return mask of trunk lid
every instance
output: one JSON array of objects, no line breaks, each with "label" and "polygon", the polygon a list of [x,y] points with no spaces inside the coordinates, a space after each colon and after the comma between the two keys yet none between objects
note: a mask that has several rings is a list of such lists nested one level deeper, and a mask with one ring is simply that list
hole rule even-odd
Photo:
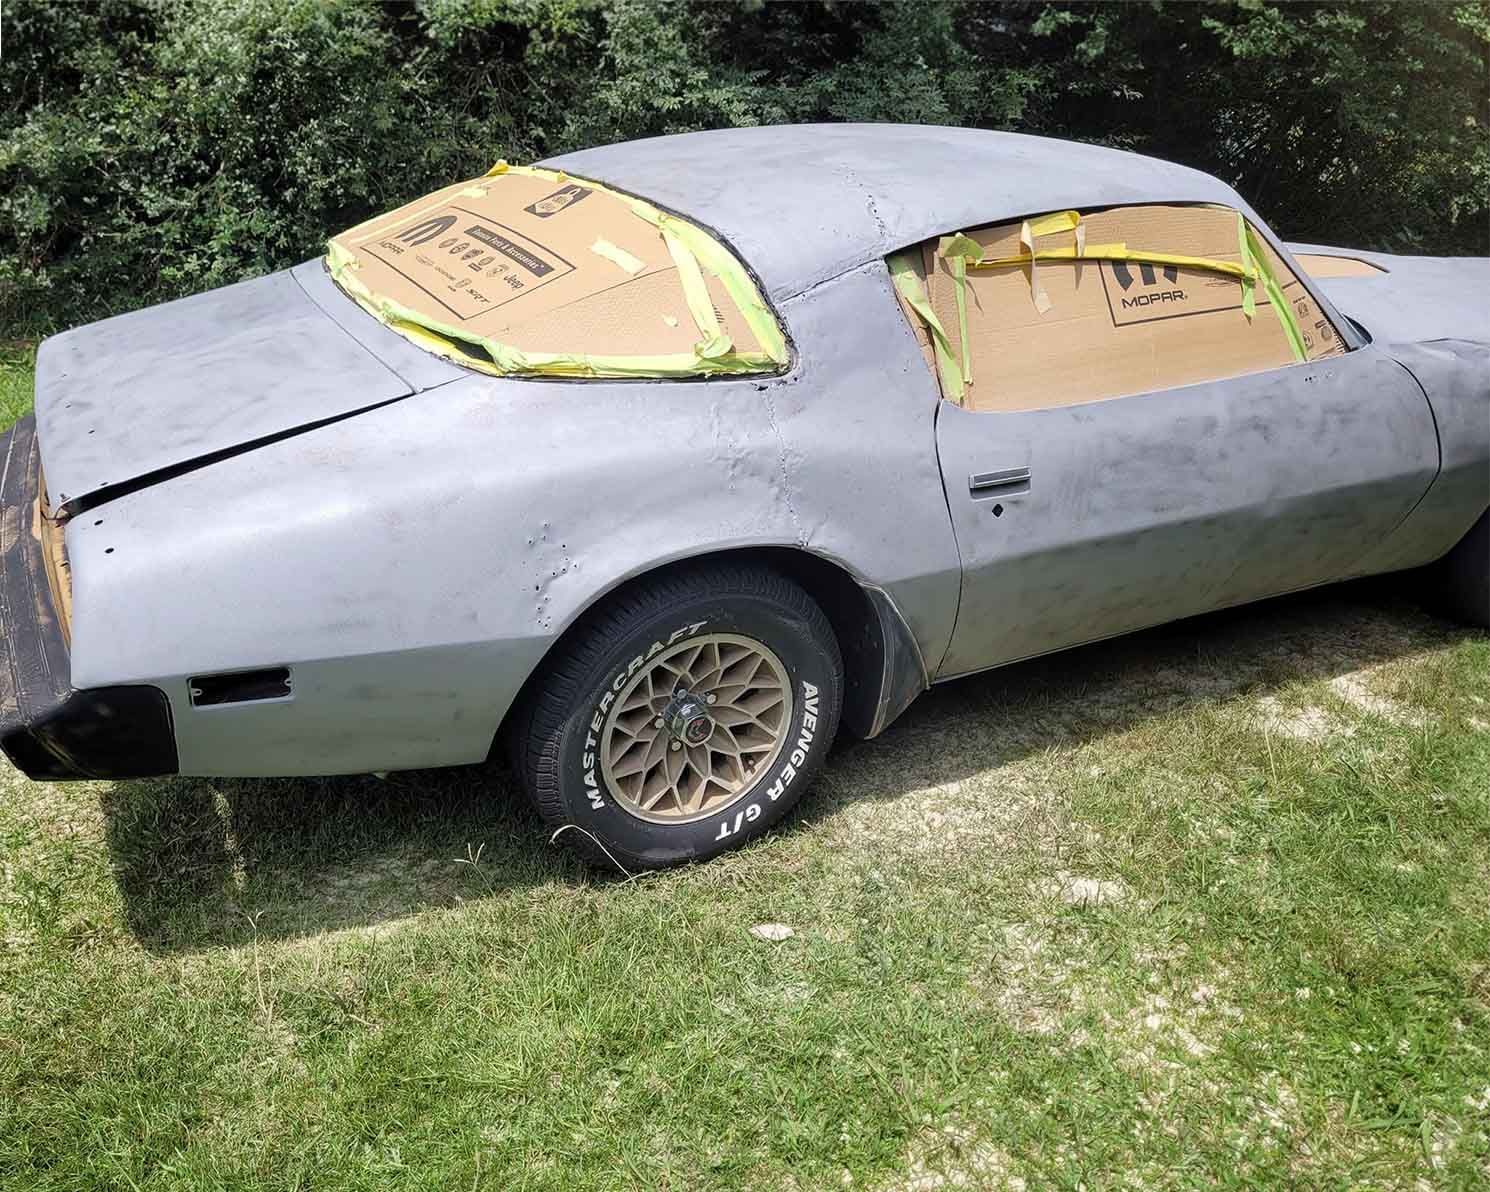
[{"label": "trunk lid", "polygon": [[71,513],[126,489],[392,401],[464,374],[461,369],[416,350],[336,291],[317,261],[296,268],[76,328],[45,340],[38,351],[35,402],[38,440],[51,508]]}]

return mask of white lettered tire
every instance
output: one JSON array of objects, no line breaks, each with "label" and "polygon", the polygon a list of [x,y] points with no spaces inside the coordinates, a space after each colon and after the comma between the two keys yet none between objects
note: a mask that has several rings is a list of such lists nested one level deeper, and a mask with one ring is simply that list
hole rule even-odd
[{"label": "white lettered tire", "polygon": [[688,568],[622,594],[580,626],[539,678],[515,752],[524,783],[537,810],[563,841],[591,861],[636,871],[707,859],[759,836],[786,817],[822,766],[839,722],[843,673],[837,641],[825,615],[801,588],[775,571],[722,563]]}]

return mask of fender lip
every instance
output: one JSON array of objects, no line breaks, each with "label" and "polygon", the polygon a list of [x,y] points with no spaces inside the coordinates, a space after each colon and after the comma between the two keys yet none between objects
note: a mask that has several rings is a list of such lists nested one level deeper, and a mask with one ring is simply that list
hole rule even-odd
[{"label": "fender lip", "polygon": [[41,543],[30,531],[38,489],[39,464],[34,418],[28,415],[0,437],[0,640],[0,748],[29,778],[45,780],[142,777],[176,774],[178,763],[168,701],[158,688],[137,685],[76,690],[71,683],[70,653],[53,602]]},{"label": "fender lip", "polygon": [[910,706],[913,701],[930,686],[930,678],[919,647],[902,614],[889,593],[876,585],[861,583],[861,587],[873,608],[879,640],[882,665],[880,679],[872,707],[859,710],[859,716],[869,713],[868,726],[862,733],[866,740],[879,735]]}]

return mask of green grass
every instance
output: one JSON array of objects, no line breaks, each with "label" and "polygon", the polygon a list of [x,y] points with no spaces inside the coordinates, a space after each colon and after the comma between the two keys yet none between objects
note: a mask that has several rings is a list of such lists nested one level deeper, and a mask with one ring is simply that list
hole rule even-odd
[{"label": "green grass", "polygon": [[0,432],[6,430],[18,419],[31,410],[34,390],[35,345],[28,342],[0,341]]},{"label": "green grass", "polygon": [[[1376,585],[1336,590],[1206,619],[937,689],[878,741],[841,745],[794,825],[746,852],[703,867],[627,882],[590,875],[546,843],[497,768],[298,782],[182,781],[44,786],[0,773],[0,1186],[20,1188],[762,1188],[1476,1187],[1490,1172],[1490,639],[1430,619]],[[780,944],[751,938],[763,921],[795,928]]]},{"label": "green grass", "polygon": [[[713,865],[628,883],[595,877],[550,848],[498,769],[300,782],[177,781],[44,787],[0,771],[0,1186],[49,1189],[247,1187],[930,1187],[1483,1186],[1490,1162],[1490,641],[1425,617],[1378,585],[1308,596],[1140,636],[936,690],[880,741],[843,745],[792,829]],[[14,344],[0,353],[0,425],[30,409],[34,351]],[[794,937],[771,945],[748,934],[761,921],[791,924]]]}]

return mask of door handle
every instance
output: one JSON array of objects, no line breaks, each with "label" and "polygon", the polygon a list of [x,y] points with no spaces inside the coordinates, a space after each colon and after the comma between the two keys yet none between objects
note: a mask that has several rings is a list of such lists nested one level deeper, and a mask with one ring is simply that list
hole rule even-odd
[{"label": "door handle", "polygon": [[1016,492],[1028,492],[1031,474],[1029,467],[1016,467],[972,474],[969,478],[969,492],[974,498],[996,495],[1011,495]]}]

